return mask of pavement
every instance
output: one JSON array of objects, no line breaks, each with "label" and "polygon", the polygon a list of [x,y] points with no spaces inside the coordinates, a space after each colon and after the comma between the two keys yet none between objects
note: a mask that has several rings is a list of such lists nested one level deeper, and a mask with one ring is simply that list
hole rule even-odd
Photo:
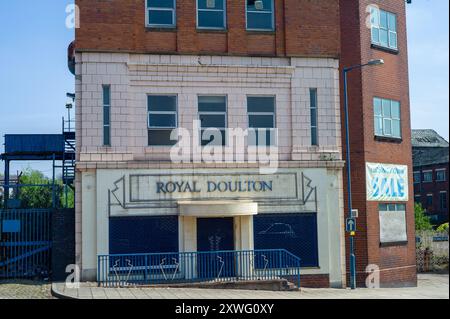
[{"label": "pavement", "polygon": [[21,280],[22,281],[0,281],[0,299],[54,299],[51,293],[51,284],[48,282],[41,282]]},{"label": "pavement", "polygon": [[[98,287],[92,283],[82,283],[78,289],[68,289],[64,283],[56,283],[52,284],[52,291],[53,295],[59,298],[76,299],[218,299],[222,300],[229,299],[342,299],[449,299],[449,274],[419,274],[418,279],[418,287],[404,288],[360,289],[353,290],[347,289],[316,289],[304,288],[298,292],[282,292],[260,291],[203,289],[187,288],[106,288]],[[0,299],[1,297],[1,287],[0,289]]]}]

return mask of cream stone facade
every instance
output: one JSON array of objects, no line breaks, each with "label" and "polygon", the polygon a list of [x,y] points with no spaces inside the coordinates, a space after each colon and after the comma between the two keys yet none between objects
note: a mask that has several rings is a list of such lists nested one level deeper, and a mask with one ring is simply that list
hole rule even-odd
[{"label": "cream stone facade", "polygon": [[[198,218],[233,218],[234,250],[255,250],[255,220],[261,216],[299,216],[313,213],[316,223],[317,265],[303,268],[302,275],[328,275],[331,287],[345,286],[345,255],[341,139],[338,60],[323,58],[279,58],[126,54],[122,53],[82,53],[76,55],[76,130],[77,152],[76,195],[76,259],[81,268],[83,280],[95,280],[97,272],[97,255],[111,254],[110,220],[120,218],[175,216],[178,220],[178,248],[180,252],[194,252],[198,250]],[[278,169],[274,174],[264,175],[259,170],[260,165],[246,161],[217,163],[172,163],[170,156],[171,147],[148,146],[148,115],[147,96],[152,94],[177,95],[177,125],[192,131],[194,120],[198,119],[198,95],[223,95],[227,97],[227,127],[248,129],[247,96],[274,96],[276,103],[276,127],[278,131]],[[103,100],[102,89],[105,84],[111,87],[111,146],[103,146]],[[311,146],[310,88],[317,89],[318,111],[318,146]],[[174,188],[163,189],[168,184]]]}]

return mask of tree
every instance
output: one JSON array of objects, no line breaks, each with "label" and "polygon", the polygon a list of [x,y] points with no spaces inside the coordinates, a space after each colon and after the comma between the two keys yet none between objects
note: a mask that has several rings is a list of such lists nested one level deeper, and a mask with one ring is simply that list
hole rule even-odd
[{"label": "tree", "polygon": [[[27,186],[21,187],[15,195],[21,202],[21,207],[26,208],[51,208],[53,203],[52,200],[52,183],[53,181],[41,172],[29,168],[23,172],[20,177],[19,184],[26,185],[42,185],[40,186]],[[58,178],[55,182],[55,195],[56,207],[65,207],[66,201],[66,194],[63,183],[61,178]],[[68,187],[67,192],[67,208],[74,208],[74,193],[72,189]]]},{"label": "tree", "polygon": [[414,209],[415,213],[415,225],[416,231],[423,231],[432,230],[433,228],[429,217],[425,215],[425,211],[426,211],[422,206],[421,204],[415,203]]},{"label": "tree", "polygon": [[447,232],[448,234],[449,230],[449,223],[447,223],[449,222],[445,223],[439,226],[437,229],[438,232]]}]

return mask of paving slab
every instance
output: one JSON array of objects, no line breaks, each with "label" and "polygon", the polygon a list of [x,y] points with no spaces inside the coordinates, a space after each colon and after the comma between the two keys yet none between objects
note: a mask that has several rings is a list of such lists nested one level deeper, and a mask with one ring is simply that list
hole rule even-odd
[{"label": "paving slab", "polygon": [[254,291],[238,290],[214,289],[178,288],[105,288],[96,286],[91,283],[81,284],[79,289],[66,289],[63,283],[56,283],[52,285],[52,290],[55,296],[62,298],[105,299],[176,299],[180,300],[185,299],[213,299],[224,300],[267,299],[449,299],[449,274],[419,274],[418,287],[402,288],[360,289],[353,290],[349,289],[315,289],[305,288],[301,291],[291,292]]}]

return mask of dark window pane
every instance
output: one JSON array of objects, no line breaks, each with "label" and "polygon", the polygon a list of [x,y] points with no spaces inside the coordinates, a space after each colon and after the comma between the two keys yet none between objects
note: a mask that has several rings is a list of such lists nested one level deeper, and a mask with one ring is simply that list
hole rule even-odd
[{"label": "dark window pane", "polygon": [[317,127],[317,109],[313,108],[311,110],[311,126],[316,127]]},{"label": "dark window pane", "polygon": [[173,19],[173,15],[172,11],[168,10],[149,10],[149,24],[160,25],[172,25],[174,24]]},{"label": "dark window pane", "polygon": [[[141,253],[146,254],[150,253],[171,252],[175,252],[179,250],[178,229],[178,216],[136,217],[128,216],[126,217],[111,218],[109,222],[110,231],[109,232],[109,253],[114,254],[120,254]],[[150,262],[154,263],[157,268],[161,262],[161,259],[153,258]]]},{"label": "dark window pane", "polygon": [[249,118],[249,127],[252,128],[274,128],[274,117],[271,115],[250,115]]},{"label": "dark window pane", "polygon": [[275,110],[275,98],[273,97],[248,97],[248,112],[274,112]]},{"label": "dark window pane", "polygon": [[317,128],[312,128],[311,131],[311,143],[313,146],[317,146],[318,144],[318,139]]},{"label": "dark window pane", "polygon": [[253,146],[275,146],[276,144],[276,131],[274,130],[258,129],[249,129],[248,136],[248,145]]},{"label": "dark window pane", "polygon": [[202,114],[199,116],[200,118],[202,128],[225,128],[226,126],[225,116],[223,115],[208,115]]},{"label": "dark window pane", "polygon": [[382,211],[388,211],[388,206],[385,204],[380,204],[379,206],[379,210]]},{"label": "dark window pane", "polygon": [[110,86],[103,86],[103,105],[110,105],[111,101],[110,103]]},{"label": "dark window pane", "polygon": [[[247,10],[250,11],[272,11],[272,0],[262,0],[263,7],[261,8],[256,8],[256,0],[247,0]],[[261,0],[260,1],[261,3]]]},{"label": "dark window pane", "polygon": [[173,130],[149,130],[149,145],[152,146],[171,146],[175,145],[178,141],[172,141],[170,138],[172,131]]},{"label": "dark window pane", "polygon": [[317,90],[315,89],[311,89],[310,92],[310,104],[311,108],[317,108]]},{"label": "dark window pane", "polygon": [[110,127],[108,126],[104,126],[103,135],[103,143],[106,147],[107,146],[111,145],[110,136]]},{"label": "dark window pane", "polygon": [[248,14],[247,12],[247,28],[250,29],[255,29],[272,30],[273,28],[273,21],[272,14],[270,13],[253,13],[249,12]]},{"label": "dark window pane", "polygon": [[224,28],[224,12],[210,11],[199,11],[198,14],[198,25],[199,27],[212,28]]},{"label": "dark window pane", "polygon": [[[224,9],[224,1],[226,0],[198,0],[198,9]],[[208,6],[208,3],[213,4],[213,6]]]},{"label": "dark window pane", "polygon": [[103,117],[103,124],[105,125],[109,125],[110,123],[110,108],[109,106],[105,106],[104,108]]},{"label": "dark window pane", "polygon": [[[301,259],[301,263],[303,267],[315,267],[319,266],[318,253],[317,214],[313,213],[305,213],[303,214],[270,214],[258,215],[254,217],[254,241],[255,249],[285,249]],[[265,267],[267,260],[269,263],[268,268],[280,268],[279,261],[267,259],[260,255],[255,255],[254,263],[256,268],[260,269]]]},{"label": "dark window pane", "polygon": [[167,8],[173,8],[174,6],[174,0],[147,0],[147,6],[150,7]]},{"label": "dark window pane", "polygon": [[175,128],[176,126],[176,116],[172,114],[150,114],[149,117],[149,126],[152,127],[168,127]]},{"label": "dark window pane", "polygon": [[[201,131],[201,145],[204,146],[210,144],[210,146],[225,146],[226,144],[226,131],[224,130],[217,131],[215,130],[205,130]],[[220,138],[218,135],[219,131],[220,133]],[[215,140],[215,137],[219,138],[217,139],[219,140]]]},{"label": "dark window pane", "polygon": [[176,111],[176,100],[177,100],[176,96],[148,96],[148,110],[151,111]]},{"label": "dark window pane", "polygon": [[225,97],[203,96],[199,98],[199,102],[198,111],[201,112],[226,112],[226,99]]}]

